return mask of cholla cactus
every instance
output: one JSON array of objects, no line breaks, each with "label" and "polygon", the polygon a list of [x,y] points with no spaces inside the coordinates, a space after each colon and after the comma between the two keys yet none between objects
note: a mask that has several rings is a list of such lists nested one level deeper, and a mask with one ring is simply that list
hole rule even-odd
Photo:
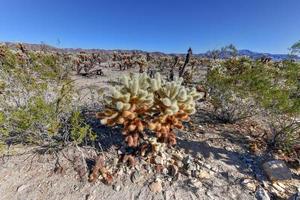
[{"label": "cholla cactus", "polygon": [[176,144],[176,138],[173,132],[172,133],[173,128],[183,128],[182,121],[189,121],[189,115],[195,113],[195,101],[200,97],[195,88],[191,89],[188,89],[181,85],[183,80],[181,78],[171,82],[166,82],[161,78],[160,74],[156,74],[154,79],[150,78],[146,73],[141,74],[132,74],[121,78],[121,86],[116,86],[111,88],[111,93],[105,98],[106,110],[102,113],[98,113],[97,116],[101,119],[101,123],[113,126],[118,124],[124,127],[123,132],[126,141],[129,147],[138,147],[141,142],[141,138],[145,139],[147,136],[144,129],[148,129],[153,131],[160,142],[164,142],[170,145]]}]

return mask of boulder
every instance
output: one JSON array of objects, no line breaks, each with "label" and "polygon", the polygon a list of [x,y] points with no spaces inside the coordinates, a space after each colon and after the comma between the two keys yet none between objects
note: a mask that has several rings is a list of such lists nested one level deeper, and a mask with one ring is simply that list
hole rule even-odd
[{"label": "boulder", "polygon": [[288,180],[292,178],[292,175],[290,170],[283,161],[277,160],[273,160],[271,161],[265,162],[263,165],[263,169],[268,178],[272,181],[284,180]]}]

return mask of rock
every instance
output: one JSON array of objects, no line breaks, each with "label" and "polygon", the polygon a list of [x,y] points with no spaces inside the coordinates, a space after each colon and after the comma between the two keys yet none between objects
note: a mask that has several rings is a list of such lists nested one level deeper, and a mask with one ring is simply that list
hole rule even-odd
[{"label": "rock", "polygon": [[114,158],[113,163],[114,167],[115,166],[119,163],[119,158]]},{"label": "rock", "polygon": [[197,175],[198,178],[203,179],[209,179],[210,178],[210,174],[206,171],[202,170],[200,170]]},{"label": "rock", "polygon": [[271,161],[265,162],[263,165],[263,169],[266,174],[271,181],[286,180],[288,180],[292,178],[292,175],[290,170],[283,161],[277,160],[273,160]]},{"label": "rock", "polygon": [[170,165],[169,168],[169,175],[172,176],[176,176],[178,172],[178,167],[175,165]]},{"label": "rock", "polygon": [[169,190],[165,192],[165,198],[163,199],[167,200],[171,200],[175,198],[173,198],[174,192]]},{"label": "rock", "polygon": [[183,159],[183,163],[186,165],[188,165],[192,163],[193,161],[193,157],[189,155]]},{"label": "rock", "polygon": [[135,165],[135,167],[134,168],[138,171],[140,171],[141,167],[140,165]]},{"label": "rock", "polygon": [[142,174],[141,176],[140,172],[136,171],[131,175],[131,180],[133,183],[137,183],[138,182],[142,179]]},{"label": "rock", "polygon": [[156,156],[154,160],[155,164],[162,165],[163,163],[163,158],[160,156]]},{"label": "rock", "polygon": [[211,165],[207,164],[204,164],[203,166],[208,169],[210,170],[212,168]]},{"label": "rock", "polygon": [[155,168],[156,173],[162,173],[164,167],[163,166],[159,164],[160,165],[156,165]]},{"label": "rock", "polygon": [[202,187],[202,183],[197,179],[193,178],[194,179],[189,179],[188,182],[190,186],[198,188]]},{"label": "rock", "polygon": [[182,153],[179,152],[175,152],[172,154],[173,156],[174,157],[178,160],[181,161],[183,160],[183,156]]},{"label": "rock", "polygon": [[119,176],[123,176],[124,172],[124,170],[125,169],[121,168],[117,171],[117,175]]},{"label": "rock", "polygon": [[118,183],[117,183],[113,185],[113,189],[116,191],[120,191],[121,189],[121,185]]},{"label": "rock", "polygon": [[175,163],[178,168],[182,168],[183,166],[183,162],[178,160],[178,161],[175,162]]},{"label": "rock", "polygon": [[275,182],[275,183],[272,184],[273,188],[274,188],[278,191],[280,192],[284,192],[285,191],[285,187],[281,184],[279,184]]},{"label": "rock", "polygon": [[168,173],[168,169],[164,167],[162,170],[162,174],[165,175],[169,174]]},{"label": "rock", "polygon": [[261,187],[258,187],[257,191],[256,191],[255,195],[257,199],[258,200],[270,200],[270,198],[266,190]]},{"label": "rock", "polygon": [[197,171],[201,170],[201,166],[198,164],[196,164],[196,170],[199,170]]},{"label": "rock", "polygon": [[241,181],[241,183],[243,186],[251,191],[255,191],[256,190],[256,186],[255,181],[254,181],[250,179],[245,179]]},{"label": "rock", "polygon": [[198,159],[202,161],[204,161],[205,160],[203,155],[201,153],[197,152],[196,157]]},{"label": "rock", "polygon": [[21,185],[17,188],[17,192],[21,192],[22,191],[28,187],[28,185]]},{"label": "rock", "polygon": [[80,188],[76,185],[73,186],[74,191],[78,191],[79,189]]},{"label": "rock", "polygon": [[300,200],[300,192],[298,192],[294,194],[287,199],[289,200]]},{"label": "rock", "polygon": [[152,182],[149,186],[150,190],[155,193],[158,193],[162,192],[162,186],[161,181],[155,181],[157,182]]},{"label": "rock", "polygon": [[153,172],[153,171],[150,165],[146,165],[145,170],[146,168],[147,173],[149,173],[149,174]]},{"label": "rock", "polygon": [[86,200],[95,200],[96,199],[95,192],[94,190],[91,194],[87,194],[85,197]]},{"label": "rock", "polygon": [[232,151],[232,147],[228,146],[226,146],[223,148],[227,151]]}]

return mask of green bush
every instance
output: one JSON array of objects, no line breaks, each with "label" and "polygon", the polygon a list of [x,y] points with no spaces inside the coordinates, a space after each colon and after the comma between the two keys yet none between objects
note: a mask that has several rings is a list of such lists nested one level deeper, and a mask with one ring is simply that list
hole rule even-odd
[{"label": "green bush", "polygon": [[[231,119],[239,119],[245,116],[255,114],[258,109],[267,116],[267,123],[269,124],[272,134],[269,138],[269,144],[275,148],[286,149],[292,149],[299,141],[299,127],[300,105],[300,100],[299,96],[300,92],[300,64],[295,62],[286,61],[277,63],[273,62],[268,63],[264,63],[243,58],[233,58],[228,60],[222,61],[212,68],[207,75],[207,85],[216,108],[225,111],[229,110],[227,120],[236,121]],[[228,109],[231,105],[234,109]]]},{"label": "green bush", "polygon": [[212,104],[214,105],[215,109],[214,113],[216,118],[221,121],[225,123],[234,123],[238,121],[252,116],[257,114],[256,103],[251,95],[250,91],[245,90],[242,81],[243,79],[247,79],[249,77],[243,77],[245,71],[251,67],[251,61],[247,59],[243,58],[233,58],[221,62],[211,68],[207,75],[206,87],[208,88]]},{"label": "green bush", "polygon": [[65,57],[56,53],[50,53],[32,51],[24,52],[12,50],[4,46],[0,46],[0,50],[1,54],[0,59],[0,141],[7,143],[40,144],[45,144],[53,142],[57,142],[56,137],[66,125],[63,120],[70,118],[72,131],[68,133],[70,135],[70,139],[78,144],[87,136],[92,136],[91,129],[77,117],[77,122],[72,114],[78,106],[73,104],[77,97],[73,84],[73,82],[69,76],[71,69],[70,61]]},{"label": "green bush", "polygon": [[70,118],[71,129],[70,132],[71,139],[77,144],[80,144],[84,142],[88,142],[88,140],[92,141],[96,140],[96,134],[93,132],[91,127],[85,122],[81,112],[76,110],[76,111],[73,112]]}]

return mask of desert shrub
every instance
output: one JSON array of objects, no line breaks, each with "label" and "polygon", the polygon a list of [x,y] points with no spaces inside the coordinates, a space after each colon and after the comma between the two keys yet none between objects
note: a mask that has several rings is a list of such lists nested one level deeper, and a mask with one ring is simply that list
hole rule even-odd
[{"label": "desert shrub", "polygon": [[300,80],[300,64],[287,61],[283,63],[281,68],[271,69],[265,75],[270,79],[269,84],[265,90],[257,90],[256,98],[260,101],[262,106],[267,114],[268,118],[268,122],[272,134],[269,138],[269,142],[270,146],[283,150],[289,153],[291,153],[296,146],[300,144],[300,100],[299,96]]},{"label": "desert shrub", "polygon": [[[77,96],[75,95],[73,83],[69,76],[70,67],[64,58],[60,55],[55,53],[51,53],[28,51],[27,53],[12,50],[2,45],[0,48],[1,55],[0,60],[0,135],[0,141],[7,143],[42,144],[56,142],[55,136],[59,134],[65,124],[63,120],[71,117],[72,110],[77,107],[73,103]],[[82,138],[81,133],[91,131],[79,120],[77,125],[73,121],[73,131],[71,135],[74,141],[80,142]],[[79,136],[73,133],[78,130]],[[82,124],[84,128],[79,128]]]},{"label": "desert shrub", "polygon": [[93,132],[91,127],[86,123],[82,114],[79,110],[74,110],[70,118],[70,138],[77,144],[86,143],[90,141],[95,141],[96,139],[96,134]]},{"label": "desert shrub", "polygon": [[243,89],[243,86],[241,82],[241,77],[245,71],[251,67],[250,60],[242,58],[234,58],[219,62],[217,66],[216,64],[207,74],[206,86],[208,89],[212,104],[213,104],[215,109],[214,114],[217,119],[222,122],[227,123],[234,123],[238,121],[252,116],[256,114],[257,110],[255,108],[256,103],[255,102],[249,91]]},{"label": "desert shrub", "polygon": [[176,137],[172,130],[175,128],[183,129],[182,121],[189,121],[189,116],[195,112],[195,101],[199,98],[199,94],[196,92],[195,88],[189,89],[181,85],[183,80],[179,79],[171,82],[167,82],[157,73],[153,79],[144,73],[142,74],[132,74],[128,76],[124,76],[120,81],[120,85],[112,87],[109,95],[105,97],[105,111],[96,115],[101,119],[101,123],[111,126],[121,125],[123,128],[123,134],[125,137],[125,141],[129,147],[138,148],[142,146],[142,144],[147,143],[148,136],[153,136],[157,138],[159,142],[163,142],[172,145],[176,144]]},{"label": "desert shrub", "polygon": [[[239,110],[245,110],[246,117],[258,108],[264,115],[272,133],[268,138],[270,146],[281,149],[292,149],[299,141],[299,122],[300,106],[299,89],[300,67],[299,63],[287,61],[281,62],[279,66],[272,63],[264,63],[257,61],[253,61],[242,58],[235,58],[221,62],[207,74],[207,84],[212,98],[219,109],[227,111],[226,105],[233,99],[232,105]],[[234,118],[235,112],[230,111],[228,119]],[[243,104],[236,104],[238,99]],[[249,104],[250,101],[254,103]]]}]

